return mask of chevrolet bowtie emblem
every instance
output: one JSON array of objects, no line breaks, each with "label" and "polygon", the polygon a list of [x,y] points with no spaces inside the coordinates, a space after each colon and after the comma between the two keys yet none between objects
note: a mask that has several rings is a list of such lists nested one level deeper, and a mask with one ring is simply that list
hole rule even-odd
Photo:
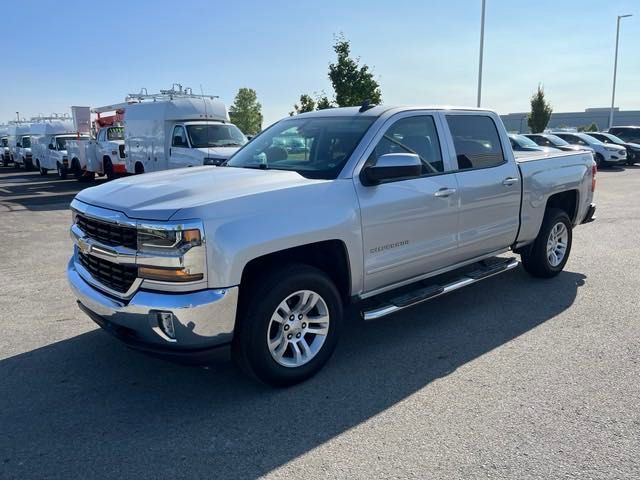
[{"label": "chevrolet bowtie emblem", "polygon": [[84,254],[89,254],[91,251],[92,247],[90,243],[84,238],[78,238],[77,243],[79,250]]}]

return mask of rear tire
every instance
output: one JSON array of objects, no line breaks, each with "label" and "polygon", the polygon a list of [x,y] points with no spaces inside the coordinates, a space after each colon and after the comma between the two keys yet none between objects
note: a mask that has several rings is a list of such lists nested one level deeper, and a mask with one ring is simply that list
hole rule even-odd
[{"label": "rear tire", "polygon": [[39,160],[40,159],[36,159],[36,166],[41,176],[46,176],[48,172],[48,170],[41,167]]},{"label": "rear tire", "polygon": [[551,207],[546,213],[538,235],[534,243],[520,253],[523,265],[527,272],[533,276],[541,278],[550,278],[560,274],[567,262],[570,254],[572,243],[572,226],[571,221],[565,211]]},{"label": "rear tire", "polygon": [[78,159],[73,159],[71,165],[72,170],[74,177],[76,180],[80,180],[82,177],[84,172],[83,171],[80,166]]},{"label": "rear tire", "polygon": [[108,181],[114,180],[115,179],[115,175],[113,167],[111,160],[107,159],[104,159],[103,164],[103,169]]},{"label": "rear tire", "polygon": [[603,168],[604,164],[604,158],[600,153],[596,153],[595,156],[595,161],[598,168],[598,169]]},{"label": "rear tire", "polygon": [[330,358],[336,346],[342,321],[343,309],[341,298],[331,279],[323,272],[311,266],[298,264],[275,269],[250,285],[245,283],[242,287],[247,293],[241,295],[232,348],[232,354],[235,361],[244,372],[272,386],[284,387],[304,381],[318,372]]},{"label": "rear tire", "polygon": [[57,172],[58,176],[61,180],[65,180],[67,177],[67,172],[65,168],[58,162],[57,165]]}]

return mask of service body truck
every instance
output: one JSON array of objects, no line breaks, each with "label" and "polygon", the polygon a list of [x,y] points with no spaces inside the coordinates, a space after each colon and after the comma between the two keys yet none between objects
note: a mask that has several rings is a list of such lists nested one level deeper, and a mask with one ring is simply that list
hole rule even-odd
[{"label": "service body truck", "polygon": [[70,134],[73,130],[73,126],[70,120],[51,120],[34,123],[31,127],[31,140],[32,146],[33,164],[40,172],[44,176],[50,168],[46,159],[49,155],[49,144],[53,142],[55,135]]},{"label": "service body truck", "polygon": [[[287,117],[262,132],[220,168],[199,167],[128,177],[81,191],[72,202],[74,251],[66,273],[79,305],[99,325],[130,346],[154,354],[204,363],[213,348],[228,344],[242,369],[268,383],[285,386],[305,379],[317,372],[329,359],[340,334],[344,307],[359,308],[365,321],[386,316],[518,267],[518,254],[526,272],[545,279],[560,274],[569,258],[574,228],[593,219],[596,165],[590,152],[540,152],[521,159],[515,158],[504,126],[496,112],[481,109],[419,106],[394,107],[365,105],[360,108],[336,108]],[[308,149],[291,152],[281,145],[294,134]],[[499,286],[501,298],[509,295],[509,277]],[[392,320],[403,330],[401,315]]]},{"label": "service body truck", "polygon": [[92,180],[96,174],[105,175],[111,180],[117,176],[125,174],[126,170],[123,121],[126,108],[132,103],[130,102],[93,108],[89,111],[97,116],[93,124],[95,134],[92,138],[67,141],[67,147],[71,168],[79,179],[86,180]]},{"label": "service body truck", "polygon": [[[30,131],[31,123],[26,122],[24,123],[16,123],[9,126],[8,133],[8,142],[10,161],[14,162],[14,164],[18,169],[21,165],[25,165],[25,160],[23,156],[26,152],[22,145],[22,137],[30,137]],[[30,139],[26,141],[29,143],[28,151],[31,155]]]},{"label": "service body truck", "polygon": [[72,171],[67,152],[66,145],[68,141],[80,138],[90,138],[85,134],[81,135],[74,131],[74,127],[71,121],[53,121],[38,124],[34,138],[34,161],[36,166],[39,170],[41,175],[46,175],[49,170],[56,170],[60,179],[65,179],[68,173]]},{"label": "service body truck", "polygon": [[221,101],[210,97],[183,94],[169,96],[163,95],[152,101],[144,101],[127,107],[124,123],[127,172],[135,174],[184,167],[221,164],[247,142],[246,137],[236,126],[230,123],[226,107]]},{"label": "service body truck", "polygon": [[9,165],[10,161],[9,139],[8,130],[8,126],[2,126],[0,129],[0,160],[5,167]]}]

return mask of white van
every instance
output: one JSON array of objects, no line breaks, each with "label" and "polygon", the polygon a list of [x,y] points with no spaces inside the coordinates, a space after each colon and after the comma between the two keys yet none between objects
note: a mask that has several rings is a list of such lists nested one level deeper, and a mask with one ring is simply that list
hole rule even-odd
[{"label": "white van", "polygon": [[5,167],[9,166],[10,160],[9,143],[8,126],[0,126],[0,160]]},{"label": "white van", "polygon": [[56,170],[60,178],[64,179],[71,170],[66,148],[66,142],[73,139],[84,138],[89,139],[88,135],[79,135],[73,131],[74,127],[71,121],[52,121],[50,122],[43,122],[34,124],[33,129],[33,154],[34,164],[39,170],[41,175],[46,175],[49,170]]},{"label": "white van", "polygon": [[25,142],[29,145],[27,151],[22,145],[22,141],[23,137],[30,137],[30,129],[31,123],[26,123],[15,123],[9,126],[8,133],[8,142],[10,161],[14,162],[14,166],[18,168],[22,165],[27,165],[26,153],[31,154],[30,143],[30,138]]},{"label": "white van", "polygon": [[184,94],[170,97],[160,97],[154,101],[146,101],[128,106],[124,120],[126,163],[127,172],[136,174],[175,168],[208,165],[220,165],[248,141],[243,133],[234,125],[229,122],[229,118],[225,105],[215,98]]}]

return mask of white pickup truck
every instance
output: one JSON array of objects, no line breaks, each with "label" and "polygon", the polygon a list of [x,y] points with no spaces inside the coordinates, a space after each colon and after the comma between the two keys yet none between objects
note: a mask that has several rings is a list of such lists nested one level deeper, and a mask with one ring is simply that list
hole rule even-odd
[{"label": "white pickup truck", "polygon": [[[593,220],[596,167],[590,152],[543,153],[516,161],[506,132],[498,116],[492,111],[476,109],[364,106],[360,108],[336,108],[289,117],[263,131],[220,168],[196,167],[125,178],[80,192],[72,202],[74,251],[66,273],[79,305],[99,325],[136,349],[177,359],[205,362],[213,348],[230,343],[234,357],[246,372],[272,385],[296,384],[317,372],[329,360],[340,334],[345,304],[358,303],[366,321],[386,316],[516,267],[520,263],[506,252],[518,253],[526,271],[537,277],[553,277],[562,271],[570,255],[573,227]],[[303,147],[291,151],[282,146],[295,135]]]},{"label": "white pickup truck", "polygon": [[120,126],[110,126],[99,129],[95,139],[86,138],[78,140],[70,140],[66,142],[67,153],[70,163],[70,168],[79,179],[96,176],[94,174],[105,175],[110,180],[126,173],[126,168],[124,138],[124,128]]}]

